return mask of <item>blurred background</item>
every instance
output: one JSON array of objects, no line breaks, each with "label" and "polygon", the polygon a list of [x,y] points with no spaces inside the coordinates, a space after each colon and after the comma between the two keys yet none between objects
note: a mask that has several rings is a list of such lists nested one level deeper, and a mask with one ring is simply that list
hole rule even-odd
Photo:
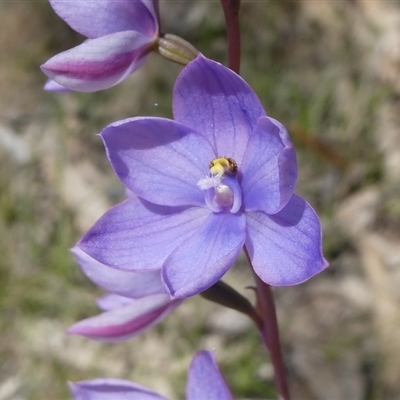
[{"label": "blurred background", "polygon": [[[0,1],[0,400],[70,399],[66,382],[105,376],[130,379],[154,389],[172,399],[183,399],[186,370],[195,351],[202,348],[213,349],[236,399],[256,399],[275,398],[272,368],[252,325],[245,317],[198,298],[188,300],[154,330],[121,344],[102,344],[64,333],[75,321],[98,313],[94,300],[101,292],[83,276],[68,250],[92,223],[123,196],[123,188],[111,170],[96,132],[115,120],[138,115],[171,116],[171,89],[181,68],[153,54],[145,67],[118,86],[104,92],[55,94],[41,91],[46,79],[38,67],[51,56],[80,43],[83,39],[58,18],[46,1]],[[324,229],[325,256],[332,264],[328,270],[301,286],[275,289],[284,355],[294,400],[399,400],[400,394],[400,2],[387,0],[312,1],[242,0],[241,20],[243,32],[242,76],[253,86],[270,115],[287,125],[298,151],[300,174],[298,193],[307,198],[321,216]],[[226,63],[226,38],[222,11],[218,0],[161,0],[163,31],[182,35],[208,57]],[[251,299],[252,274],[244,261],[240,261],[225,280]]]}]

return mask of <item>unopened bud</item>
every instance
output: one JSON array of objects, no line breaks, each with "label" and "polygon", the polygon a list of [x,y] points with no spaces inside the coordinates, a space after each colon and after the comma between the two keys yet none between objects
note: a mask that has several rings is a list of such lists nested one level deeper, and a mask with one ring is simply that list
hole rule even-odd
[{"label": "unopened bud", "polygon": [[166,34],[159,38],[157,42],[158,46],[156,50],[160,55],[170,60],[180,64],[185,65],[196,58],[198,54],[197,49],[188,42],[178,36],[171,34]]}]

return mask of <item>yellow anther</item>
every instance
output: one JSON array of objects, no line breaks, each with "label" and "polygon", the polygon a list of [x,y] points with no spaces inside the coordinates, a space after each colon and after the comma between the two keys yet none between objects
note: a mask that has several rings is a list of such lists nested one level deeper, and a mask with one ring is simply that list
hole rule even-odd
[{"label": "yellow anther", "polygon": [[210,162],[210,171],[212,175],[222,174],[222,175],[226,173],[231,174],[236,174],[237,170],[237,165],[234,159],[226,157],[218,157]]}]

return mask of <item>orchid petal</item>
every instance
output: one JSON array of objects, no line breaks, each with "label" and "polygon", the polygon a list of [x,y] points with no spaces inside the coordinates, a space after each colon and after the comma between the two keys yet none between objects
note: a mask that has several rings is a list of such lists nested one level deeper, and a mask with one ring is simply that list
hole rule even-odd
[{"label": "orchid petal", "polygon": [[159,8],[159,0],[141,0],[142,2],[149,10],[154,17],[156,20],[157,18],[157,12]]},{"label": "orchid petal", "polygon": [[173,95],[173,108],[175,120],[196,130],[208,139],[218,156],[234,158],[240,167],[248,139],[255,127],[258,119],[266,114],[257,96],[247,83],[239,76],[232,71],[218,63],[207,59],[200,55],[183,69],[176,82]]},{"label": "orchid petal", "polygon": [[148,1],[134,0],[109,0],[93,1],[71,0],[50,0],[50,3],[55,12],[74,30],[89,38],[95,38],[112,33],[123,31],[137,31],[150,37],[154,37],[158,30],[157,19],[155,13],[154,6]]},{"label": "orchid petal", "polygon": [[61,93],[66,92],[70,92],[70,89],[67,88],[50,79],[48,79],[45,84],[43,88],[46,91],[53,92],[57,92]]},{"label": "orchid petal", "polygon": [[132,118],[109,125],[100,133],[104,141],[109,159],[117,175],[127,187],[137,195],[153,203],[169,206],[196,205],[205,206],[204,194],[197,185],[198,181],[209,172],[209,163],[215,156],[210,145],[203,137],[190,129],[171,120],[160,118]]},{"label": "orchid petal", "polygon": [[265,283],[276,286],[283,286],[299,284],[307,280],[327,267],[328,265],[322,254],[322,246],[321,229],[319,218],[309,204],[299,196],[293,195],[288,204],[277,214],[269,216],[261,212],[246,212],[247,222],[247,235],[246,246],[255,272]]},{"label": "orchid petal", "polygon": [[159,395],[151,390],[147,388],[126,380],[107,378],[97,378],[99,379],[69,383],[71,392],[75,400],[154,400],[169,400],[164,397]]},{"label": "orchid petal", "polygon": [[119,83],[143,64],[146,59],[152,40],[137,32],[125,31],[111,34],[94,39],[89,39],[80,45],[59,54],[49,59],[46,63],[41,66],[42,71],[51,79],[60,85],[72,90],[86,92],[91,92],[111,87]]},{"label": "orchid petal", "polygon": [[161,280],[160,270],[143,272],[127,271],[118,270],[110,267],[99,262],[80,249],[81,248],[75,246],[71,251],[75,256],[82,270],[89,279],[96,284],[106,290],[120,295],[132,298],[138,298],[154,294],[165,293]]},{"label": "orchid petal", "polygon": [[186,400],[203,400],[208,399],[217,400],[234,400],[227,385],[216,363],[213,353],[204,350],[198,352],[193,359],[189,369],[186,391]]},{"label": "orchid petal", "polygon": [[136,300],[132,300],[129,304],[105,312],[96,316],[85,319],[75,324],[68,329],[68,333],[73,334],[81,335],[91,339],[106,342],[115,342],[125,340],[135,336],[152,327],[172,312],[182,302],[177,300],[171,300],[168,295],[159,294],[142,298]]},{"label": "orchid petal", "polygon": [[175,248],[196,232],[210,214],[210,210],[206,208],[165,207],[156,205],[137,198],[130,198],[115,206],[103,215],[78,243],[79,248],[103,264],[126,270],[153,270],[160,269],[165,260]]},{"label": "orchid petal", "polygon": [[241,168],[242,176],[242,180],[241,185],[243,193],[243,201],[245,209],[251,211],[262,211],[268,214],[274,214],[281,210],[287,203],[293,194],[297,179],[297,164],[295,151],[290,142],[290,139],[284,126],[274,119],[267,117],[261,117],[258,122],[253,134],[249,140]]},{"label": "orchid petal", "polygon": [[96,301],[97,306],[103,311],[110,311],[124,306],[133,302],[132,298],[127,297],[112,293],[108,293],[98,298]]},{"label": "orchid petal", "polygon": [[162,274],[165,282],[170,291],[171,295],[177,298],[183,298],[197,294],[207,289],[218,281],[227,271],[232,266],[243,246],[245,238],[245,216],[241,213],[232,214],[230,213],[218,213],[211,214],[207,220],[203,222],[201,227],[196,231],[175,250],[167,259],[164,265]]}]

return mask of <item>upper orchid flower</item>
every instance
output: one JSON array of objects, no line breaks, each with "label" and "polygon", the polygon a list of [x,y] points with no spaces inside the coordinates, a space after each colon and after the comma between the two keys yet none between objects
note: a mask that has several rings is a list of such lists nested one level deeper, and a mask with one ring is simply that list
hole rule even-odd
[{"label": "upper orchid flower", "polygon": [[[204,350],[197,353],[193,359],[188,372],[188,380],[186,388],[186,400],[231,400],[233,399],[229,389],[215,361],[213,353]],[[75,400],[168,400],[166,398],[149,389],[126,380],[106,378],[84,381],[69,384]]]},{"label": "upper orchid flower", "polygon": [[[145,61],[151,49],[156,43],[159,32],[159,26],[157,16],[158,0],[103,0],[99,1],[87,0],[50,0],[51,5],[57,14],[63,19],[75,30],[88,38],[83,44],[54,56],[41,66],[44,73],[62,87],[76,91],[91,92],[108,88],[117,84],[141,66]],[[57,90],[57,86],[47,82],[47,90]]]},{"label": "upper orchid flower", "polygon": [[175,85],[173,99],[174,120],[140,117],[127,119],[109,125],[101,133],[109,159],[116,173],[129,190],[137,195],[109,210],[89,231],[78,244],[82,250],[101,262],[119,269],[143,271],[162,268],[162,278],[171,295],[182,298],[202,292],[218,281],[231,266],[245,244],[255,273],[265,282],[272,285],[291,285],[301,283],[325,268],[328,264],[322,255],[320,221],[310,205],[294,193],[297,177],[297,165],[295,152],[286,129],[282,124],[266,115],[257,96],[242,78],[220,64],[200,56],[184,68]]}]

